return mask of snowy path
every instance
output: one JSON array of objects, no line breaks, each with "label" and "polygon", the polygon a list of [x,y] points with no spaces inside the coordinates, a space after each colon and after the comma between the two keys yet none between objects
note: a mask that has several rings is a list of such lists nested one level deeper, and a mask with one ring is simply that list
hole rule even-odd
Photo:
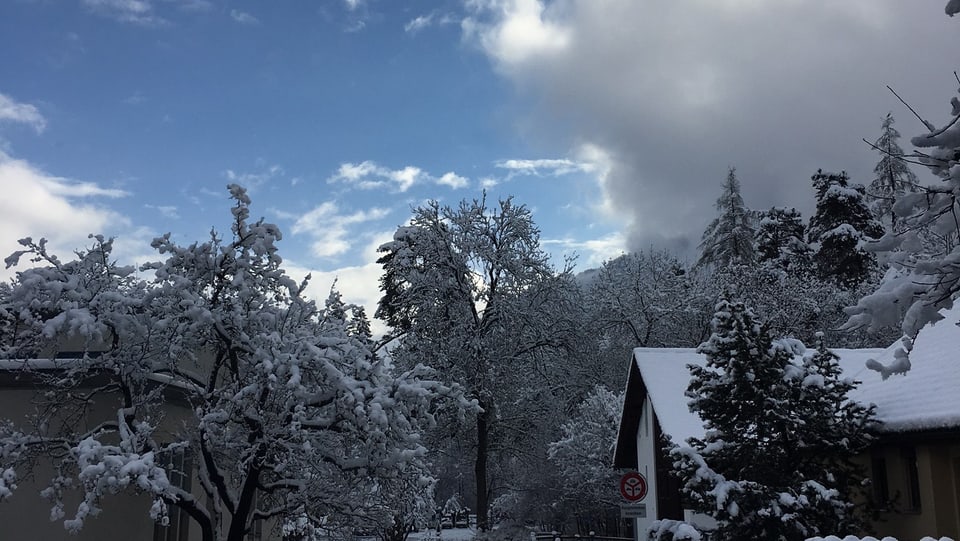
[{"label": "snowy path", "polygon": [[409,534],[407,541],[471,541],[474,537],[476,533],[475,529],[469,528],[455,528],[451,529],[442,529],[438,538],[436,530],[433,529]]}]

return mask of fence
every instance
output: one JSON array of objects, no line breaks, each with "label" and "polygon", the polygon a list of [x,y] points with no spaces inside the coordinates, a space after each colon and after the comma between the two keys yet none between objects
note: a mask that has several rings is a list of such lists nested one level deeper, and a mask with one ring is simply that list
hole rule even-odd
[{"label": "fence", "polygon": [[562,534],[555,532],[531,532],[530,537],[530,541],[634,541],[632,537],[622,537],[595,535],[593,531],[585,535],[575,534],[577,535]]}]

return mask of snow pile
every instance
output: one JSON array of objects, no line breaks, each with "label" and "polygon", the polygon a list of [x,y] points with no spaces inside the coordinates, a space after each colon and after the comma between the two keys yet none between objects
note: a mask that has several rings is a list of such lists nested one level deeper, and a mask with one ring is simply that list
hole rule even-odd
[{"label": "snow pile", "polygon": [[[832,536],[820,537],[815,537],[807,539],[806,541],[897,541],[896,538],[887,536],[879,539],[871,536],[867,536],[862,538],[851,535],[841,538],[841,537],[830,535]],[[919,541],[954,541],[950,538],[946,537],[942,537],[938,539],[933,537],[925,536]]]},{"label": "snow pile", "polygon": [[654,521],[649,529],[647,540],[652,541],[670,540],[677,541],[701,541],[702,535],[695,527],[688,523],[676,520],[664,519]]},{"label": "snow pile", "polygon": [[13,492],[17,487],[16,482],[16,474],[14,470],[10,468],[6,468],[0,476],[0,501],[4,500],[12,496]]}]

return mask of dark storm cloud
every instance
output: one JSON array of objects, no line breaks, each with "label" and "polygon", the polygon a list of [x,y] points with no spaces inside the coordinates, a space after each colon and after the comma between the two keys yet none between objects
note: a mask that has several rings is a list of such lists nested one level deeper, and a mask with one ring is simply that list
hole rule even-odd
[{"label": "dark storm cloud", "polygon": [[924,129],[885,87],[889,84],[935,125],[945,121],[956,82],[953,77],[960,38],[960,22],[944,16],[942,0],[906,3],[899,0],[769,0],[567,0],[544,4],[536,0],[482,1],[469,2],[475,16],[464,23],[465,32],[535,106],[526,122],[535,126],[531,133],[551,134],[562,128],[566,145],[592,144],[607,152],[611,164],[603,186],[611,210],[630,221],[626,235],[631,249],[653,246],[695,247],[703,228],[714,215],[713,205],[728,166],[736,166],[747,204],[759,210],[775,205],[795,206],[809,217],[814,203],[809,178],[819,168],[849,171],[854,180],[868,185],[878,156],[860,138],[876,139],[884,114],[893,111],[906,148],[909,138]]}]

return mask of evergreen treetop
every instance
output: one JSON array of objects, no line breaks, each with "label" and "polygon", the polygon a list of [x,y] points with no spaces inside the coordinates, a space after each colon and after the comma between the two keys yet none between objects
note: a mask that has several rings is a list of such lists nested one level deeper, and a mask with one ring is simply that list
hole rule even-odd
[{"label": "evergreen treetop", "polygon": [[873,216],[864,199],[865,189],[861,184],[850,184],[846,173],[827,173],[819,170],[811,177],[817,200],[815,215],[811,218],[807,233],[809,242],[814,251],[814,261],[821,278],[832,280],[844,287],[853,288],[864,282],[875,268],[875,257],[864,249],[862,242],[879,238],[883,233],[883,227]]},{"label": "evergreen treetop", "polygon": [[722,188],[722,193],[715,203],[719,214],[708,226],[703,235],[700,245],[700,256],[696,265],[700,266],[704,265],[725,266],[733,264],[749,264],[756,260],[756,250],[754,244],[755,230],[751,213],[745,206],[741,193],[740,183],[736,176],[735,168],[731,167]]},{"label": "evergreen treetop", "polygon": [[901,135],[893,126],[895,122],[892,113],[888,113],[882,123],[881,134],[874,145],[882,157],[873,170],[876,176],[869,186],[868,193],[871,198],[870,207],[877,219],[888,225],[891,231],[900,231],[900,224],[897,216],[892,210],[896,199],[907,192],[916,192],[918,187],[918,179],[903,158],[905,154],[897,142]]},{"label": "evergreen treetop", "polygon": [[804,270],[810,265],[810,247],[804,242],[805,234],[805,227],[803,223],[801,214],[794,208],[774,207],[762,213],[756,235],[758,261],[785,270]]}]

